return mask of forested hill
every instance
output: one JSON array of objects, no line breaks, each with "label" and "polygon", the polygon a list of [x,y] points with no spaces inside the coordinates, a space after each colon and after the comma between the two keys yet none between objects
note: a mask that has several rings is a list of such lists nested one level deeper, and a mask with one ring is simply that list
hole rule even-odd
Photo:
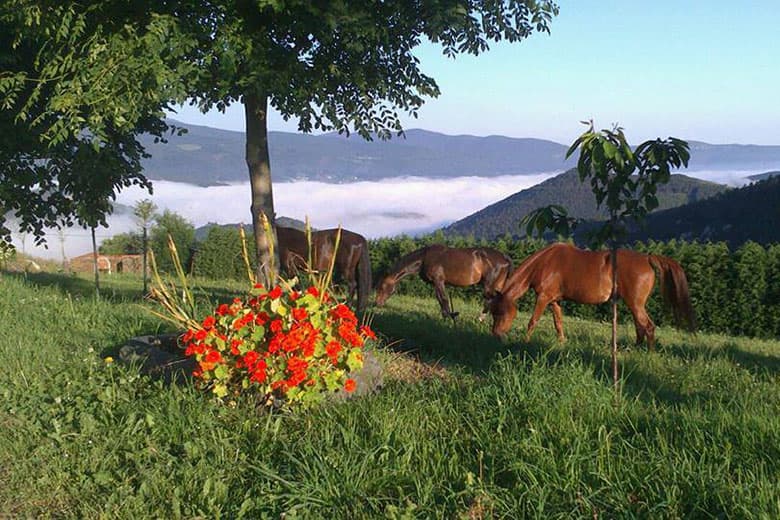
[{"label": "forested hill", "polygon": [[[369,142],[356,135],[346,138],[338,134],[306,135],[283,132],[269,132],[269,145],[274,181],[313,180],[338,183],[406,176],[419,176],[433,178],[447,178],[463,176],[491,176],[535,173],[561,170],[574,163],[564,161],[566,146],[554,142],[537,139],[519,139],[500,136],[477,137],[473,136],[452,136],[421,130],[408,130],[403,137],[395,137],[387,141],[376,140]],[[143,142],[152,157],[144,161],[145,174],[151,179],[184,182],[205,186],[247,181],[248,175],[244,155],[245,133],[185,124],[188,132],[182,136],[171,136],[168,143],[155,143],[150,139]]]},{"label": "forested hill", "polygon": [[[603,218],[606,214],[597,210],[594,196],[588,184],[584,184],[579,181],[576,170],[572,169],[532,187],[514,194],[444,228],[444,233],[448,235],[457,235],[491,239],[505,234],[520,235],[519,223],[524,216],[535,209],[552,204],[558,204],[566,207],[570,215],[579,218],[590,220]],[[682,175],[672,175],[669,183],[659,187],[658,196],[660,204],[659,210],[671,208],[710,197],[729,189],[723,185],[695,179]]]},{"label": "forested hill", "polygon": [[648,216],[645,227],[632,235],[631,240],[645,240],[649,238],[660,240],[679,238],[687,240],[712,241],[727,241],[732,247],[736,247],[749,240],[763,244],[780,243],[780,176],[774,176],[741,188],[728,190],[711,198],[676,208],[654,213]]},{"label": "forested hill", "polygon": [[[355,135],[348,138],[337,134],[311,135],[283,132],[269,132],[269,144],[274,181],[313,180],[338,183],[406,176],[445,178],[464,176],[481,176],[516,175],[560,171],[574,165],[574,159],[564,160],[567,146],[547,140],[498,136],[477,137],[465,135],[453,136],[422,130],[411,129],[402,137],[394,137],[388,141],[375,140],[370,143]],[[175,123],[189,129],[183,136],[171,136],[168,143],[154,143],[151,138],[141,139],[152,157],[143,161],[145,173],[151,180],[168,180],[206,186],[248,181],[245,159],[245,136],[243,132],[221,130],[203,126]],[[692,141],[690,169],[768,170],[780,168],[780,146],[728,145],[714,145]]]}]

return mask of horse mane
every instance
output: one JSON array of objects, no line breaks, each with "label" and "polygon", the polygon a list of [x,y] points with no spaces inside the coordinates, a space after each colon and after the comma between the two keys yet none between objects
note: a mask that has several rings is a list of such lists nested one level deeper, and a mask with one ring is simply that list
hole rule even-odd
[{"label": "horse mane", "polygon": [[407,254],[398,259],[388,271],[386,276],[392,276],[396,282],[405,276],[412,274],[415,270],[407,270],[407,268],[417,262],[421,263],[424,256],[432,246],[425,246],[425,247],[418,249]]},{"label": "horse mane", "polygon": [[520,287],[523,283],[527,281],[530,276],[530,271],[536,264],[540,257],[544,256],[552,250],[558,249],[553,246],[565,246],[574,247],[569,244],[562,243],[558,243],[550,246],[547,246],[534,253],[523,261],[507,278],[504,284],[502,294],[506,295],[513,300],[516,300],[524,295],[528,289],[527,285],[524,289],[521,287],[517,295],[510,294],[516,287]]}]

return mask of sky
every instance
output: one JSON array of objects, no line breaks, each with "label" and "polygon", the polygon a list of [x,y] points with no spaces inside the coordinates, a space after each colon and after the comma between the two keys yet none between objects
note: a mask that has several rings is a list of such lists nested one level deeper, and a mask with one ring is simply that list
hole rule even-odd
[{"label": "sky", "polygon": [[[719,144],[780,144],[780,29],[780,3],[776,0],[733,1],[717,0],[659,0],[652,2],[605,0],[559,0],[560,14],[552,21],[551,34],[535,34],[519,44],[491,44],[491,50],[477,57],[465,55],[449,60],[434,44],[424,44],[416,49],[423,71],[436,79],[442,93],[437,99],[428,99],[416,119],[404,118],[405,128],[421,128],[447,134],[494,135],[544,138],[569,145],[585,128],[578,122],[593,119],[598,128],[622,125],[630,142],[670,136]],[[235,104],[224,113],[201,114],[195,107],[183,106],[174,117],[187,123],[244,131],[244,107]],[[269,122],[270,130],[297,131],[296,125],[272,113]]]}]

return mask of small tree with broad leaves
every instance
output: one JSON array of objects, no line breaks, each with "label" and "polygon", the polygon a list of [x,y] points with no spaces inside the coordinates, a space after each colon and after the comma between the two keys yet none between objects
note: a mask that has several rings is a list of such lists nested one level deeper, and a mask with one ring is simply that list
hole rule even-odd
[{"label": "small tree with broad leaves", "polygon": [[[611,295],[612,313],[612,372],[614,386],[618,385],[617,342],[617,248],[625,240],[628,224],[641,223],[648,213],[658,207],[657,187],[669,181],[672,168],[687,167],[690,156],[688,142],[673,137],[645,141],[634,149],[628,143],[622,128],[615,126],[610,130],[594,131],[593,121],[589,121],[587,130],[575,140],[567,152],[566,157],[570,157],[579,149],[580,153],[577,165],[580,182],[589,182],[598,207],[605,206],[609,214],[609,219],[590,233],[591,245],[597,247],[607,244],[610,248],[613,278]],[[560,235],[570,235],[578,223],[577,219],[569,217],[565,208],[557,204],[537,209],[522,219],[521,225],[530,237],[535,231],[541,235],[548,229]]]}]

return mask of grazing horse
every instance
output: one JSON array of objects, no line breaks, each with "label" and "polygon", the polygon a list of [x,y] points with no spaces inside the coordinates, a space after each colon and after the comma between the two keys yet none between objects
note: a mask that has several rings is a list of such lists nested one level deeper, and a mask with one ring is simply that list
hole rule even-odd
[{"label": "grazing horse", "polygon": [[[490,309],[494,319],[492,331],[495,336],[504,337],[517,313],[516,301],[532,288],[537,295],[535,308],[527,327],[526,342],[530,339],[531,333],[548,304],[552,307],[554,324],[560,341],[564,340],[561,308],[558,302],[564,300],[587,304],[598,304],[608,301],[612,292],[612,265],[610,251],[585,251],[568,244],[558,243],[547,247],[530,256],[510,275],[505,283],[503,292],[495,296],[491,302]],[[666,302],[672,309],[677,325],[685,324],[692,332],[695,328],[695,319],[686,276],[679,264],[671,258],[620,249],[617,254],[617,295],[625,301],[634,319],[638,346],[645,338],[651,351],[654,346],[654,334],[655,326],[645,310],[645,304],[655,284],[655,268],[660,271],[661,291]]]},{"label": "grazing horse", "polygon": [[445,290],[445,284],[463,287],[481,283],[485,300],[483,314],[487,311],[490,298],[504,286],[505,280],[512,268],[512,263],[509,257],[492,248],[452,248],[438,244],[415,250],[399,259],[377,286],[376,304],[380,306],[393,294],[399,281],[406,276],[417,273],[426,283],[433,284],[443,317],[455,318],[458,314],[451,311]]},{"label": "grazing horse", "polygon": [[[312,262],[311,268],[324,273],[329,267],[336,244],[337,229],[328,229],[311,232],[312,249],[310,255],[306,234],[298,229],[276,226],[281,267],[292,277],[300,270],[305,270],[310,257]],[[356,307],[358,312],[363,312],[367,306],[368,296],[371,285],[371,271],[368,244],[364,236],[342,228],[333,271],[347,284],[349,301],[357,299]]]}]

